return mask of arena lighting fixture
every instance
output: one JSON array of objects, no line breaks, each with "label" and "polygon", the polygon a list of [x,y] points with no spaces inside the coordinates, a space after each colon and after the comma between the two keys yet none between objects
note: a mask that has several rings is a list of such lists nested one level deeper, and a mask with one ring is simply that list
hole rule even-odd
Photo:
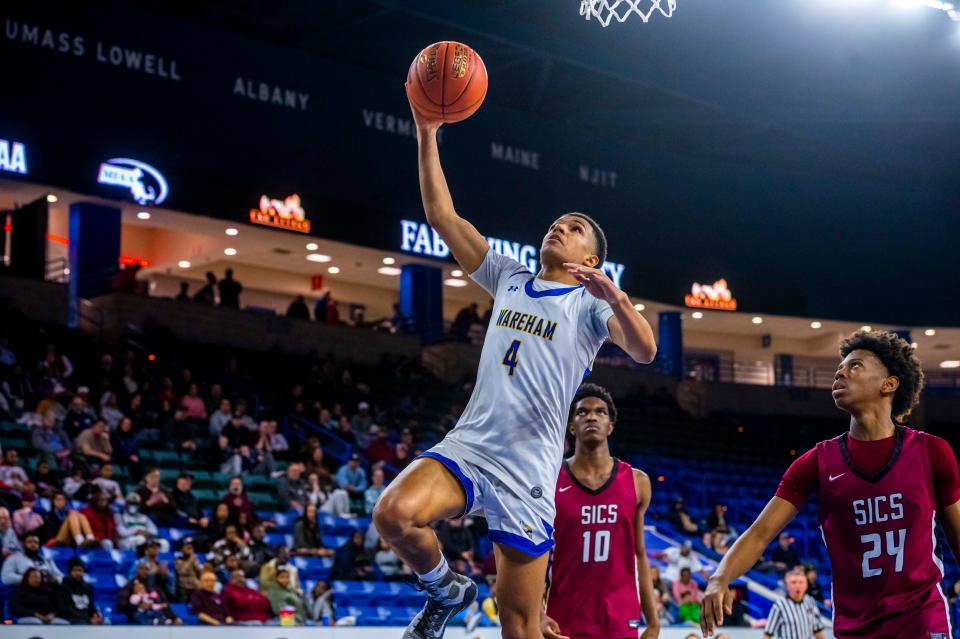
[{"label": "arena lighting fixture", "polygon": [[401,269],[393,266],[384,266],[379,268],[378,268],[377,272],[384,275],[392,276],[396,276],[401,274]]},{"label": "arena lighting fixture", "polygon": [[316,253],[311,253],[306,256],[307,260],[312,262],[323,263],[329,262],[333,259],[330,256],[322,254]]},{"label": "arena lighting fixture", "polygon": [[229,227],[225,229],[225,234],[228,236],[236,236],[239,234],[239,230],[237,228],[233,227]]},{"label": "arena lighting fixture", "polygon": [[645,310],[645,305],[641,303],[638,303],[634,305],[635,310],[639,312],[641,312]]},{"label": "arena lighting fixture", "polygon": [[912,348],[914,349],[918,348],[919,344],[916,342],[912,342],[911,345]]},{"label": "arena lighting fixture", "polygon": [[191,262],[190,262],[186,260],[182,260],[178,262],[178,267],[183,269],[187,269],[191,267]]},{"label": "arena lighting fixture", "polygon": [[863,325],[860,329],[861,331],[870,332],[874,329],[871,325]]},{"label": "arena lighting fixture", "polygon": [[813,329],[819,329],[822,327],[822,323],[818,321],[815,321],[811,322],[810,327]]},{"label": "arena lighting fixture", "polygon": [[463,275],[463,271],[459,269],[454,269],[456,270],[451,271],[451,276],[455,278],[461,278]]},{"label": "arena lighting fixture", "polygon": [[224,254],[228,256],[235,256],[237,253],[237,249],[230,247],[224,249]]},{"label": "arena lighting fixture", "polygon": [[311,243],[307,243],[305,248],[310,251],[315,251],[319,248],[318,244],[314,242],[309,242]]},{"label": "arena lighting fixture", "polygon": [[928,329],[924,331],[925,336],[932,337],[936,335],[936,330],[934,329]]},{"label": "arena lighting fixture", "polygon": [[137,214],[137,218],[141,220],[148,220],[152,217],[150,212],[146,211],[139,211]]},{"label": "arena lighting fixture", "polygon": [[384,257],[382,261],[383,265],[392,265],[396,263],[396,259],[392,257]]},{"label": "arena lighting fixture", "polygon": [[69,276],[71,272],[69,267],[65,267],[63,270],[63,274],[66,276]]},{"label": "arena lighting fixture", "polygon": [[703,313],[699,311],[694,311],[691,315],[693,319],[702,319],[703,317]]},{"label": "arena lighting fixture", "polygon": [[58,197],[56,195],[52,194],[48,194],[47,196],[46,194],[46,201],[49,203],[55,203],[58,201]]},{"label": "arena lighting fixture", "polygon": [[328,273],[335,275],[339,273],[340,273],[340,268],[335,266],[330,266],[328,269]]},{"label": "arena lighting fixture", "polygon": [[940,368],[949,369],[955,369],[960,368],[960,360],[945,360],[940,363]]},{"label": "arena lighting fixture", "polygon": [[444,284],[448,286],[455,287],[463,287],[467,286],[467,282],[462,279],[451,278],[447,278],[449,279],[444,280]]},{"label": "arena lighting fixture", "polygon": [[758,325],[763,323],[763,318],[759,316],[755,316],[751,319],[752,323]]}]

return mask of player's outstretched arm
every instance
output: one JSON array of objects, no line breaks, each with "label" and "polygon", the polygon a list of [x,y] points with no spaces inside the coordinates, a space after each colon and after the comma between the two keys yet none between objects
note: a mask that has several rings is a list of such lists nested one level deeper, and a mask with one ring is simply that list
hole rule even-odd
[{"label": "player's outstretched arm", "polygon": [[948,507],[938,509],[937,518],[944,530],[948,542],[954,554],[954,558],[960,558],[960,501]]},{"label": "player's outstretched arm", "polygon": [[442,122],[428,119],[419,113],[411,103],[411,108],[416,125],[419,150],[419,179],[422,199],[427,221],[440,235],[461,267],[468,273],[473,273],[481,266],[489,248],[488,243],[472,224],[459,216],[456,211],[441,166],[437,138],[437,132]]},{"label": "player's outstretched arm", "polygon": [[634,307],[627,294],[618,288],[602,270],[573,263],[565,263],[564,266],[573,277],[582,284],[591,295],[607,302],[614,313],[606,323],[611,340],[621,348],[633,359],[639,363],[648,364],[656,357],[657,347],[652,329],[647,321]]},{"label": "player's outstretched arm", "polygon": [[657,610],[657,596],[654,591],[645,544],[645,513],[650,503],[652,494],[651,483],[647,474],[634,468],[633,476],[638,499],[634,525],[635,531],[635,550],[637,565],[637,574],[641,607],[647,626],[640,639],[658,639],[660,628],[660,622]]},{"label": "player's outstretched arm", "polygon": [[790,502],[779,497],[773,497],[755,521],[725,555],[714,574],[709,581],[703,601],[700,624],[704,636],[709,636],[715,628],[723,623],[723,614],[732,614],[733,593],[729,590],[730,583],[743,575],[756,564],[769,544],[798,514],[797,508]]}]

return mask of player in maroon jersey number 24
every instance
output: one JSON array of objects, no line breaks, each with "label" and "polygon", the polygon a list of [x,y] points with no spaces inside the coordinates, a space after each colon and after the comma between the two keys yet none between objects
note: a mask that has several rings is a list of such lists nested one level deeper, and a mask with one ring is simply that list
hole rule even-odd
[{"label": "player in maroon jersey number 24", "polygon": [[644,542],[644,513],[650,502],[651,487],[648,475],[610,456],[608,440],[617,418],[616,408],[609,393],[601,387],[584,383],[573,397],[567,428],[575,440],[575,454],[561,466],[556,488],[555,540],[545,614],[540,623],[545,639],[622,639],[637,636],[636,624],[642,607],[647,626],[642,639],[656,639],[659,634],[659,620]]},{"label": "player in maroon jersey number 24", "polygon": [[953,450],[944,440],[899,424],[917,404],[923,384],[922,367],[911,345],[893,333],[859,331],[842,342],[832,395],[836,406],[850,415],[849,431],[819,444],[792,463],[772,500],[722,560],[706,591],[700,623],[705,636],[709,635],[731,609],[732,597],[727,585],[753,566],[769,543],[797,514],[809,494],[817,493],[820,503],[819,523],[833,569],[834,635],[840,639],[951,639],[950,607],[940,587],[944,569],[935,551],[934,523],[938,517],[956,557],[960,548],[960,479]]}]

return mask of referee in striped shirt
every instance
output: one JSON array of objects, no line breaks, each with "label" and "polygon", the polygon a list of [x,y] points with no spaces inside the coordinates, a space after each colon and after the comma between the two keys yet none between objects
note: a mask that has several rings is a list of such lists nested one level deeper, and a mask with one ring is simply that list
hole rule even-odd
[{"label": "referee in striped shirt", "polygon": [[825,639],[824,626],[816,601],[806,594],[808,585],[804,572],[795,568],[785,575],[784,580],[787,590],[787,596],[779,599],[772,606],[763,635],[764,639],[809,639],[813,637],[817,639]]}]

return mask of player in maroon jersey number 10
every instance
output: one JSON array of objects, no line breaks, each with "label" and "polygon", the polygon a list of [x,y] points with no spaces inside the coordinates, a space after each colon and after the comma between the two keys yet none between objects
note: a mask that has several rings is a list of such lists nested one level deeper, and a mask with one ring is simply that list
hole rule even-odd
[{"label": "player in maroon jersey number 10", "polygon": [[893,333],[860,331],[843,341],[832,393],[836,406],[850,415],[849,432],[821,443],[792,463],[772,500],[722,560],[706,591],[700,623],[705,636],[709,635],[731,609],[730,583],[754,565],[773,538],[795,517],[808,495],[818,493],[820,504],[820,528],[831,559],[833,577],[834,635],[839,639],[951,639],[950,610],[940,586],[944,569],[935,551],[934,518],[939,518],[955,556],[960,556],[960,476],[952,449],[944,440],[899,424],[918,402],[923,383],[922,368],[910,344]]},{"label": "player in maroon jersey number 10", "polygon": [[583,384],[576,393],[571,405],[568,429],[575,439],[575,454],[561,466],[556,489],[555,541],[546,610],[540,626],[545,639],[621,639],[638,636],[634,621],[640,618],[641,603],[647,626],[642,639],[656,639],[659,634],[659,621],[644,541],[644,513],[650,502],[651,488],[648,475],[610,456],[608,441],[617,417],[613,401],[607,390],[592,384]]}]

